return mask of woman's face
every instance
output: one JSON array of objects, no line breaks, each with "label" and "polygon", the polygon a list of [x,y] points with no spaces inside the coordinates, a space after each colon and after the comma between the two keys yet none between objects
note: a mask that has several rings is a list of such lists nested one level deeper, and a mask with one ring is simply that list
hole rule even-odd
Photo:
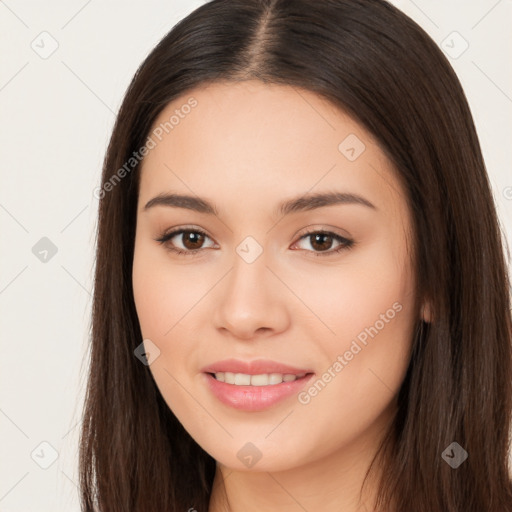
[{"label": "woman's face", "polygon": [[[193,438],[220,463],[234,469],[285,470],[351,450],[370,449],[392,415],[396,394],[406,373],[416,315],[415,286],[407,242],[412,240],[411,219],[402,188],[387,158],[364,128],[317,95],[291,87],[250,81],[239,83],[218,83],[189,92],[168,105],[154,124],[142,168],[139,194],[133,273],[135,303],[152,374],[165,401]],[[164,243],[156,240],[170,234]]]}]

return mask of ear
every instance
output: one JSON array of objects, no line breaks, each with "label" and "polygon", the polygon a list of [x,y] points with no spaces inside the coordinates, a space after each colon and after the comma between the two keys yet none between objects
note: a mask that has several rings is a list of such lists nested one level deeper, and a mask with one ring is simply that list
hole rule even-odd
[{"label": "ear", "polygon": [[432,308],[430,301],[426,300],[425,300],[422,306],[421,311],[421,317],[423,321],[427,323],[431,323],[433,319]]}]

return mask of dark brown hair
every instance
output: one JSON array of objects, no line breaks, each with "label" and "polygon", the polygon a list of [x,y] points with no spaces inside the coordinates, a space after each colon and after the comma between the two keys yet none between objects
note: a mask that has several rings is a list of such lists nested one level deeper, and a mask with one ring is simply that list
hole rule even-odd
[{"label": "dark brown hair", "polygon": [[[352,116],[376,137],[404,184],[413,219],[415,268],[419,297],[431,300],[433,321],[428,324],[418,320],[409,367],[398,397],[398,412],[379,453],[385,465],[376,506],[381,510],[407,512],[512,511],[512,491],[508,463],[512,403],[510,286],[500,228],[481,151],[470,110],[458,79],[440,49],[417,24],[384,0],[214,0],[203,5],[174,26],[140,66],[129,87],[119,113],[104,162],[97,240],[90,368],[80,444],[80,476],[81,502],[83,511],[120,512],[207,511],[216,463],[187,433],[161,397],[149,369],[133,355],[142,338],[132,291],[132,271],[138,192],[139,164],[111,188],[104,186],[144,143],[157,116],[169,102],[195,87],[217,81],[232,82],[250,79],[302,88],[322,96]],[[470,454],[456,470],[449,466],[440,455],[454,441]]]}]

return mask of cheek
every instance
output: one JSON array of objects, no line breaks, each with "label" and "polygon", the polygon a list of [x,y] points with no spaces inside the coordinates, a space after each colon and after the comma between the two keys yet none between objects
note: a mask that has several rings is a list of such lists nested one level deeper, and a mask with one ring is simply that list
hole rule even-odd
[{"label": "cheek", "polygon": [[207,287],[207,279],[197,279],[197,270],[192,277],[192,266],[178,266],[171,263],[164,249],[149,248],[141,243],[140,247],[136,244],[134,256],[132,279],[135,304],[143,337],[159,339],[163,341],[172,337],[175,330],[179,328],[179,321],[197,304]]},{"label": "cheek", "polygon": [[[291,451],[294,443],[306,432],[314,432],[310,440],[309,457],[323,456],[343,445],[347,446],[364,432],[375,432],[374,424],[378,425],[393,409],[393,401],[403,381],[409,362],[414,321],[412,303],[408,294],[403,292],[398,282],[383,282],[378,286],[363,286],[359,280],[358,285],[353,287],[353,293],[340,293],[325,306],[331,311],[331,317],[326,316],[337,336],[327,334],[318,339],[318,346],[322,346],[325,363],[323,369],[298,398],[299,406],[295,419],[301,427],[289,441],[285,435],[278,440]],[[348,287],[350,282],[345,279],[344,284]]]},{"label": "cheek", "polygon": [[[381,408],[387,405],[402,383],[409,360],[415,321],[415,303],[414,284],[410,267],[404,254],[398,255],[391,245],[380,243],[365,252],[361,251],[352,259],[347,258],[338,268],[323,269],[315,274],[304,272],[296,294],[304,298],[308,305],[327,328],[316,334],[317,346],[324,354],[325,373],[318,386],[303,401],[313,398],[320,410],[324,408],[327,415],[336,413],[329,410],[329,404],[337,403],[359,421],[367,415],[369,420],[372,414],[377,414]],[[303,328],[309,328],[320,325],[316,318],[301,323]]]},{"label": "cheek", "polygon": [[180,272],[180,268],[170,265],[165,251],[155,249],[144,244],[137,245],[136,241],[134,256],[132,279],[135,305],[143,339],[150,340],[159,348],[159,356],[150,364],[150,371],[164,399],[171,410],[183,408],[183,395],[180,383],[184,381],[183,374],[187,371],[186,362],[190,360],[191,344],[187,342],[187,337],[182,328],[181,319],[185,318],[200,296],[197,283],[191,281],[185,272]]},{"label": "cheek", "polygon": [[289,270],[283,266],[279,270],[285,282],[293,283],[293,291],[315,316],[306,321],[319,327],[318,333],[331,354],[340,350],[346,343],[378,322],[377,327],[379,331],[394,331],[394,336],[405,330],[409,333],[414,304],[414,282],[405,252],[398,253],[392,242],[382,239],[352,253],[347,253],[339,263],[327,265],[312,263],[301,263]]}]

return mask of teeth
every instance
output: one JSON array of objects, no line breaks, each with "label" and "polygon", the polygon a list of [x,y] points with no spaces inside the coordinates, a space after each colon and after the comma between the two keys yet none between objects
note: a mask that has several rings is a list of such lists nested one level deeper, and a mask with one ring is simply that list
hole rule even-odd
[{"label": "teeth", "polygon": [[305,376],[305,374],[296,375],[292,374],[283,374],[277,373],[254,375],[250,375],[241,373],[223,372],[215,373],[215,377],[218,381],[236,385],[242,385],[263,386],[279,384],[283,382],[291,382],[297,379]]},{"label": "teeth", "polygon": [[251,376],[246,374],[237,373],[234,377],[234,384],[237,385],[250,385],[251,383]]}]

